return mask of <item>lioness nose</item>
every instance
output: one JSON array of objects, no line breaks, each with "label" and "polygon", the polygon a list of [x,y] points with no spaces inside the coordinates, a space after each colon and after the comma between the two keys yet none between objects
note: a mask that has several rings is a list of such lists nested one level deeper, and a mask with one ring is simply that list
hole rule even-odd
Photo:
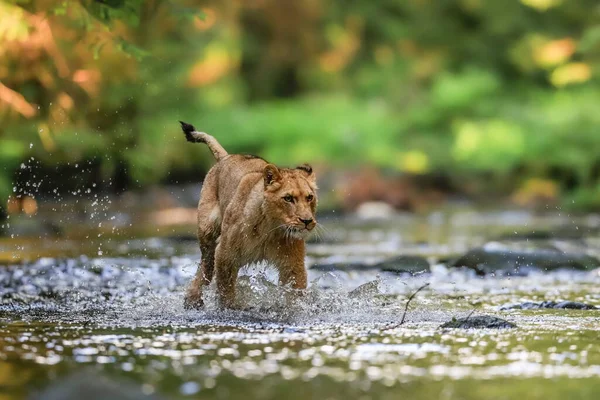
[{"label": "lioness nose", "polygon": [[300,221],[305,224],[306,228],[307,227],[313,222],[313,219],[305,219],[299,218]]}]

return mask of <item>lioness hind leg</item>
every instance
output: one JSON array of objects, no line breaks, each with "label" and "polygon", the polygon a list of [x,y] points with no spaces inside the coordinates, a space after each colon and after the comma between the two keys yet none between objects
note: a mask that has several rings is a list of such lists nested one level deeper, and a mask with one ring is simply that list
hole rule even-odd
[{"label": "lioness hind leg", "polygon": [[188,287],[184,301],[184,307],[187,309],[203,307],[202,292],[202,287],[210,284],[213,276],[215,257],[215,251],[220,233],[221,229],[221,216],[215,189],[216,185],[213,170],[211,170],[207,176],[202,190],[201,197],[198,208],[198,235],[199,245],[201,252],[201,262],[192,281]]},{"label": "lioness hind leg", "polygon": [[223,241],[217,247],[215,256],[216,282],[220,307],[225,308],[234,308],[236,286],[238,271],[240,263],[237,257],[235,256],[236,252],[231,249],[227,244],[227,242],[223,248]]},{"label": "lioness hind leg", "polygon": [[[211,209],[206,206],[199,207],[198,237],[202,258],[201,269],[203,277],[207,284],[211,282],[213,277],[215,252],[217,244],[221,231],[221,223],[220,210],[218,204],[215,203]],[[197,274],[198,276],[200,273],[200,269]]]}]

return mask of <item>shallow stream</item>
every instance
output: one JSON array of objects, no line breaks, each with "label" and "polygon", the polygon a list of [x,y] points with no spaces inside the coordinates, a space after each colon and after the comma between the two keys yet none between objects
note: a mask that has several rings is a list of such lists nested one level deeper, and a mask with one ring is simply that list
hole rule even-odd
[{"label": "shallow stream", "polygon": [[[600,268],[501,268],[484,274],[472,268],[453,268],[453,261],[473,248],[495,249],[509,241],[529,244],[536,249],[558,249],[597,258],[600,253],[600,218],[593,215],[574,217],[557,212],[535,215],[524,211],[436,212],[425,216],[402,215],[378,221],[349,218],[323,218],[326,233],[308,245],[309,289],[300,297],[277,285],[277,276],[267,264],[245,268],[239,282],[238,294],[241,311],[218,311],[212,289],[206,293],[206,310],[185,312],[182,305],[183,290],[196,268],[200,253],[192,237],[193,226],[132,233],[125,230],[112,235],[92,228],[58,238],[8,237],[0,241],[0,366],[0,400],[70,398],[66,393],[83,381],[88,391],[117,389],[112,398],[283,398],[294,399],[357,398],[464,399],[497,398],[556,399],[596,398],[600,392],[600,309],[512,309],[507,306],[531,303],[570,301],[600,307]],[[440,329],[444,322],[483,315],[497,316],[518,326],[512,329]],[[400,324],[409,296],[426,284],[410,303],[404,324]],[[397,256],[412,256],[398,262]]]}]

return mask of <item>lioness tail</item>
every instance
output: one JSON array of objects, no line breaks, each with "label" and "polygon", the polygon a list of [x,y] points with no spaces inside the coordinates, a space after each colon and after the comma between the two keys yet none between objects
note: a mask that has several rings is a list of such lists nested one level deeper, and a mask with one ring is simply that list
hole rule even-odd
[{"label": "lioness tail", "polygon": [[218,162],[220,160],[229,154],[227,152],[214,137],[206,133],[196,131],[193,125],[186,123],[182,121],[179,121],[182,129],[188,141],[194,143],[205,143],[209,148]]}]

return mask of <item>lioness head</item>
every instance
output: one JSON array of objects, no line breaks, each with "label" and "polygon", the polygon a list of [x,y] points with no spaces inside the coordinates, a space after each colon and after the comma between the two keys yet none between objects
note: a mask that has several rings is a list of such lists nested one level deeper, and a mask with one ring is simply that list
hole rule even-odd
[{"label": "lioness head", "polygon": [[312,169],[307,163],[294,169],[280,168],[272,164],[267,164],[264,169],[264,183],[265,211],[274,224],[277,224],[291,236],[298,238],[303,238],[317,225],[315,213],[317,204],[316,179]]}]

